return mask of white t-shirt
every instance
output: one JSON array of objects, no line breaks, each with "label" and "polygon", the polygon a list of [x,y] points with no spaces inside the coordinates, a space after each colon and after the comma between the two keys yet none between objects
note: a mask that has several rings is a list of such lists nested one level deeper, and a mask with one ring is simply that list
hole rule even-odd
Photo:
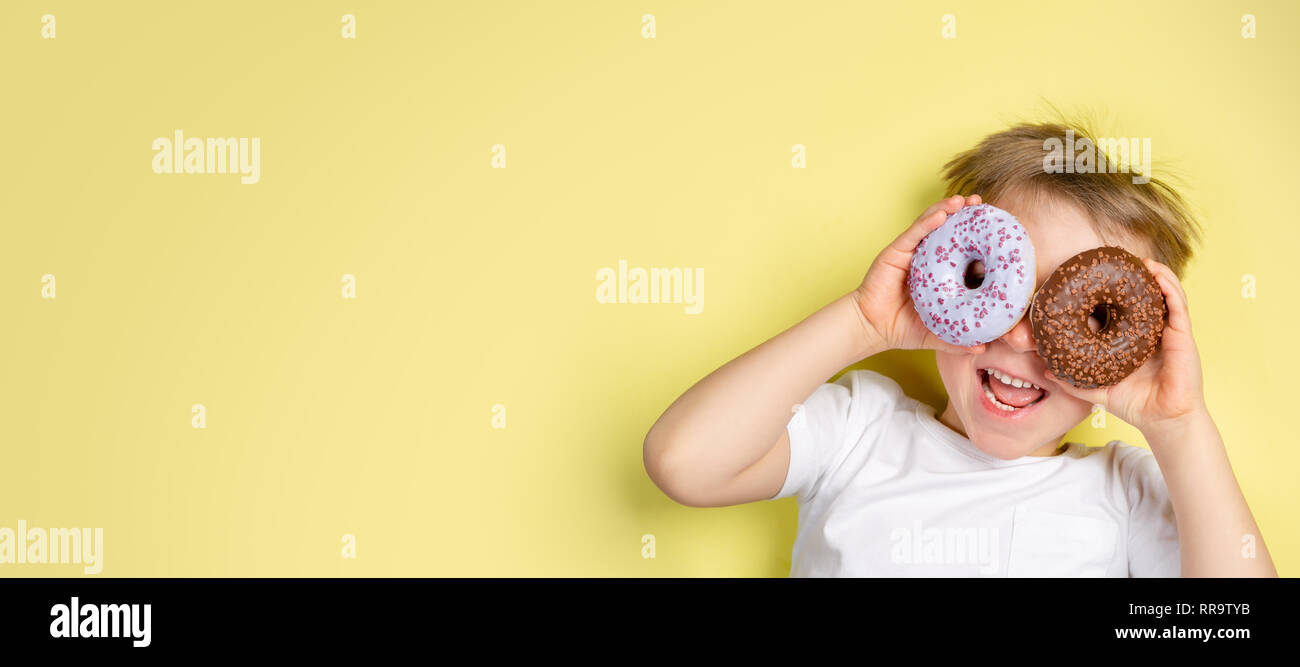
[{"label": "white t-shirt", "polygon": [[905,395],[896,381],[873,371],[858,370],[819,387],[796,411],[788,425],[791,461],[784,486],[772,499],[797,496],[800,521],[793,549],[791,576],[804,577],[1101,577],[1176,577],[1181,573],[1177,525],[1162,475],[1151,452],[1116,440],[1098,448],[1070,442],[1065,454],[1004,460],[982,453],[967,439],[936,420],[934,408]]}]

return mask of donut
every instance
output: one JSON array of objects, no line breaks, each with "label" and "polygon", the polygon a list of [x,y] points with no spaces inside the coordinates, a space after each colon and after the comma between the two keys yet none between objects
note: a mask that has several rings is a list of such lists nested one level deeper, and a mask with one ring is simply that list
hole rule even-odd
[{"label": "donut", "polygon": [[[908,285],[914,307],[926,327],[940,339],[951,344],[968,347],[993,341],[1006,333],[1021,319],[1034,293],[1036,270],[1034,249],[1027,230],[1009,213],[987,203],[965,207],[948,217],[944,224],[922,239],[912,257]],[[983,272],[981,276],[976,262],[983,263]]]},{"label": "donut", "polygon": [[[1075,387],[1094,388],[1118,383],[1143,364],[1159,346],[1168,313],[1163,294],[1154,277],[1137,257],[1120,247],[1104,246],[1080,252],[1062,264],[1046,279],[1034,298],[1030,311],[1030,320],[1039,355],[1054,375]],[[1093,315],[1100,328],[1095,331],[1088,321]]]}]

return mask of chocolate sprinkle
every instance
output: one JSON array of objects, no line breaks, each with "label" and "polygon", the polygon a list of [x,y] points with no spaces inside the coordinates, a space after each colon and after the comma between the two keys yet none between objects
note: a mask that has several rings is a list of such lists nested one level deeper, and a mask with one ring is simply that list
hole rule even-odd
[{"label": "chocolate sprinkle", "polygon": [[[1056,377],[1074,386],[1089,389],[1118,383],[1143,364],[1158,347],[1168,315],[1163,295],[1154,277],[1137,257],[1119,247],[1105,246],[1082,252],[1067,260],[1050,275],[1036,294],[1030,307],[1030,320],[1039,355]],[[1093,332],[1088,324],[1089,317],[1100,306],[1108,312],[1107,322],[1100,331]]]}]

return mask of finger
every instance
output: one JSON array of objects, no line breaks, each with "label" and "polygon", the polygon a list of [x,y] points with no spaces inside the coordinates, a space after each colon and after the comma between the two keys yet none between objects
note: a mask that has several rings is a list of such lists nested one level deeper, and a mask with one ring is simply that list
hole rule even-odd
[{"label": "finger", "polygon": [[1187,304],[1187,296],[1181,282],[1171,268],[1155,259],[1145,258],[1144,262],[1152,273],[1158,275],[1164,275],[1176,288],[1182,298],[1185,307]]},{"label": "finger", "polygon": [[939,201],[933,204],[924,211],[914,222],[919,222],[936,212],[942,210],[947,214],[951,214],[963,207],[964,199],[957,195]]},{"label": "finger", "polygon": [[1179,280],[1169,267],[1153,259],[1148,258],[1143,261],[1155,277],[1158,285],[1164,295],[1169,314],[1168,327],[1177,333],[1190,334],[1191,330],[1191,324],[1186,295]]},{"label": "finger", "polygon": [[898,269],[906,271],[912,256],[922,239],[943,224],[949,215],[961,209],[965,201],[963,197],[955,195],[932,206],[906,230],[898,237],[881,253],[883,261]]},{"label": "finger", "polygon": [[944,210],[950,215],[956,212],[965,206],[966,202],[965,198],[960,195],[954,195],[947,198],[941,202],[943,210]]},{"label": "finger", "polygon": [[981,196],[977,194],[973,194],[966,198],[966,206],[973,206],[981,204],[982,202]]},{"label": "finger", "polygon": [[928,215],[915,222],[889,245],[889,249],[904,256],[909,260],[911,255],[915,252],[917,246],[924,237],[939,227],[946,221],[947,215],[946,211],[941,208],[933,211]]}]

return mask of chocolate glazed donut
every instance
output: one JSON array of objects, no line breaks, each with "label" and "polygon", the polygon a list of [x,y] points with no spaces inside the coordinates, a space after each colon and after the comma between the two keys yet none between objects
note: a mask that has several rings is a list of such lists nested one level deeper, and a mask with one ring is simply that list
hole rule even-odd
[{"label": "chocolate glazed donut", "polygon": [[[1054,375],[1074,386],[1088,389],[1118,383],[1143,364],[1154,352],[1159,344],[1168,315],[1163,295],[1154,277],[1137,257],[1119,247],[1104,246],[1079,253],[1065,262],[1052,273],[1035,295],[1030,310],[1030,320],[1039,355]],[[1096,330],[1088,323],[1091,315],[1101,326]]]}]

